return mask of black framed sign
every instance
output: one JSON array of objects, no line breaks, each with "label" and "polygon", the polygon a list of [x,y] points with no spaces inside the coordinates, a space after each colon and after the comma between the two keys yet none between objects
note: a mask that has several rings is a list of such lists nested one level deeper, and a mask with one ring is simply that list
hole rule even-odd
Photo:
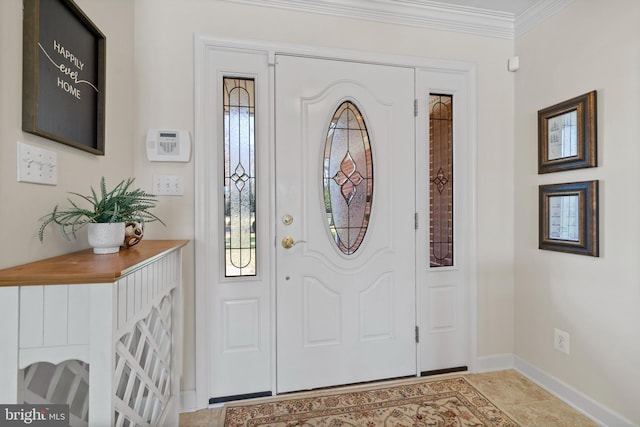
[{"label": "black framed sign", "polygon": [[599,180],[559,184],[539,185],[539,249],[557,251],[599,257],[599,239],[598,196]]},{"label": "black framed sign", "polygon": [[72,0],[24,0],[23,43],[23,95],[22,126],[25,131],[99,155],[104,155],[105,135],[105,68],[106,38]]}]

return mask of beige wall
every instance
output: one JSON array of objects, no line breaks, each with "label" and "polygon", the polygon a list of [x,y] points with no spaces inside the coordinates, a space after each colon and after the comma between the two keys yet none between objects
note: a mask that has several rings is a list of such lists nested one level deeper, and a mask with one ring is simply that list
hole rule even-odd
[{"label": "beige wall", "polygon": [[[469,61],[477,64],[478,90],[478,328],[478,354],[483,357],[513,351],[513,134],[514,75],[506,71],[506,59],[513,54],[513,41],[441,32],[332,17],[230,4],[214,0],[76,0],[107,37],[107,108],[106,157],[95,156],[21,131],[22,0],[1,0],[0,5],[0,190],[0,220],[3,224],[2,239],[6,243],[0,251],[0,268],[36,260],[86,247],[86,236],[70,244],[51,229],[43,246],[36,238],[40,217],[65,198],[68,191],[85,191],[89,185],[97,185],[102,174],[112,183],[133,174],[142,188],[150,188],[152,175],[160,173],[184,176],[186,194],[182,197],[162,197],[157,213],[170,225],[166,228],[154,223],[145,230],[148,238],[194,238],[193,160],[186,164],[152,163],[146,160],[143,143],[146,130],[152,127],[186,128],[193,132],[193,36],[196,32],[220,36],[303,44],[332,48],[358,49],[364,51]],[[16,182],[16,140],[57,151],[59,184],[54,187]],[[191,244],[185,255],[185,363],[183,390],[195,388],[195,367],[193,279],[194,256]]]},{"label": "beige wall", "polygon": [[[43,245],[37,240],[38,218],[66,196],[67,191],[83,191],[104,175],[110,183],[134,174],[139,185],[149,189],[153,173],[184,175],[186,196],[162,198],[158,213],[170,224],[168,228],[153,224],[146,231],[150,238],[194,238],[193,162],[185,164],[148,163],[144,154],[143,138],[148,127],[193,128],[193,32],[215,35],[469,61],[478,64],[478,355],[483,356],[512,353],[632,420],[640,423],[637,398],[640,394],[640,342],[637,331],[640,320],[638,223],[632,219],[640,206],[635,184],[639,182],[640,134],[640,55],[638,51],[640,4],[634,0],[573,2],[567,9],[516,40],[515,53],[520,56],[521,68],[515,75],[506,71],[506,59],[514,53],[514,44],[510,41],[231,4],[213,0],[75,0],[107,36],[106,156],[95,156],[21,131],[22,0],[1,0],[0,9],[0,221],[3,225],[0,269],[86,247],[86,237],[70,243],[51,231]],[[601,257],[595,258],[537,250],[537,193],[539,184],[600,179]],[[598,89],[599,168],[538,176],[536,110],[593,89]],[[58,185],[54,187],[16,182],[16,140],[58,152]],[[193,298],[193,244],[185,254],[185,366],[183,389],[195,388]],[[571,333],[571,356],[567,356],[552,349],[553,327]]]},{"label": "beige wall", "polygon": [[[441,32],[326,16],[313,16],[303,13],[231,4],[219,1],[177,0],[136,0],[136,109],[139,117],[135,135],[139,141],[148,127],[162,126],[184,127],[193,130],[193,34],[198,33],[218,36],[302,44],[315,46],[469,61],[477,64],[478,74],[478,264],[479,326],[478,351],[480,356],[512,352],[513,344],[513,159],[513,75],[506,70],[506,61],[513,51],[513,41]],[[158,171],[185,175],[186,196],[167,202],[163,209],[171,224],[169,228],[183,230],[176,233],[182,237],[193,236],[193,162],[186,165],[158,165],[149,163],[142,156],[140,147],[136,164],[136,175],[145,181]],[[195,387],[194,367],[193,282],[186,285],[185,375],[182,388],[191,389]],[[192,257],[186,263],[193,265]]]},{"label": "beige wall", "polygon": [[[86,232],[82,233],[78,241],[68,242],[53,227],[46,232],[44,245],[38,239],[39,218],[49,212],[56,204],[65,200],[69,191],[86,192],[91,185],[98,189],[100,177],[104,175],[108,184],[114,185],[122,179],[135,174],[132,146],[134,142],[134,127],[133,34],[134,18],[132,1],[126,0],[77,0],[78,4],[107,37],[106,82],[106,156],[98,156],[21,131],[22,102],[22,0],[1,0],[0,8],[0,223],[4,224],[0,237],[4,243],[0,249],[0,268],[19,264],[69,252],[87,247]],[[16,182],[16,141],[55,151],[58,159],[58,186],[51,186]]]},{"label": "beige wall", "polygon": [[[521,69],[516,73],[515,162],[515,354],[636,423],[640,423],[640,344],[638,328],[640,324],[639,224],[636,217],[640,207],[637,185],[640,180],[640,143],[640,51],[637,44],[640,39],[640,3],[635,0],[617,0],[610,2],[586,1],[574,2],[566,9],[534,30],[518,38],[515,51],[520,58]],[[600,258],[538,250],[538,185],[589,180],[600,179]],[[537,175],[537,110],[592,90],[598,90],[598,146],[599,166],[595,168],[541,175]],[[552,349],[554,327],[570,332],[571,354],[567,356]]]}]

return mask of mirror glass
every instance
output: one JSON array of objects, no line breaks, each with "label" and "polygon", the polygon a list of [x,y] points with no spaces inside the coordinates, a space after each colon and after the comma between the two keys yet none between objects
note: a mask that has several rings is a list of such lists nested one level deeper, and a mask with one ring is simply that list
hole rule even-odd
[{"label": "mirror glass", "polygon": [[548,139],[548,160],[554,160],[577,156],[578,152],[577,117],[577,110],[573,110],[566,113],[547,119]]},{"label": "mirror glass", "polygon": [[548,238],[553,239],[578,242],[580,240],[579,219],[579,204],[580,198],[579,194],[548,196]]}]

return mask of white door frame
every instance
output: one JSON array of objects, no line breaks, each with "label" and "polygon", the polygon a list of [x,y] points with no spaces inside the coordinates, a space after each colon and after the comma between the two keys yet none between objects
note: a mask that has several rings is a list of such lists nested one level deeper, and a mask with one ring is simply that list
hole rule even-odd
[{"label": "white door frame", "polygon": [[[468,112],[467,123],[470,155],[472,160],[469,165],[468,183],[470,187],[472,214],[468,239],[464,242],[470,249],[469,263],[468,304],[468,350],[469,370],[475,373],[477,365],[477,206],[476,174],[477,140],[476,65],[468,62],[432,59],[414,56],[402,56],[369,53],[349,50],[320,48],[309,46],[219,37],[195,33],[194,40],[195,51],[194,66],[194,136],[195,206],[195,346],[196,377],[195,406],[197,410],[209,405],[210,375],[209,369],[211,352],[209,337],[211,333],[208,305],[210,294],[207,282],[212,257],[211,248],[220,243],[211,240],[212,231],[209,220],[212,205],[210,183],[216,182],[215,175],[218,169],[210,167],[207,161],[210,142],[213,138],[208,121],[204,94],[209,77],[207,68],[208,60],[218,50],[226,50],[257,53],[268,56],[270,65],[274,63],[276,54],[283,54],[414,67],[418,70],[429,70],[463,75],[467,83],[468,93]],[[276,391],[275,382],[275,282],[274,278],[275,260],[273,256],[269,256],[270,275],[271,365],[272,390]],[[270,220],[269,241],[275,243],[274,178],[271,172],[269,185],[271,202],[269,209]],[[270,127],[268,171],[274,171],[274,150],[275,146],[274,129]],[[416,366],[416,372],[420,372],[420,366]],[[275,93],[271,90],[272,101]],[[270,72],[273,78],[273,66]]]}]

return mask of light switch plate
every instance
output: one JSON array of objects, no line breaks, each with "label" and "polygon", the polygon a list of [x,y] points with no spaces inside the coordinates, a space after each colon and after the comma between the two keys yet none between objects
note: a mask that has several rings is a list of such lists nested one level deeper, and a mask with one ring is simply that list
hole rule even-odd
[{"label": "light switch plate", "polygon": [[57,185],[57,153],[53,151],[17,142],[17,180],[20,182],[26,182],[50,185]]},{"label": "light switch plate", "polygon": [[171,175],[153,175],[153,188],[152,193],[158,196],[180,196],[184,195],[184,182],[183,176]]}]

